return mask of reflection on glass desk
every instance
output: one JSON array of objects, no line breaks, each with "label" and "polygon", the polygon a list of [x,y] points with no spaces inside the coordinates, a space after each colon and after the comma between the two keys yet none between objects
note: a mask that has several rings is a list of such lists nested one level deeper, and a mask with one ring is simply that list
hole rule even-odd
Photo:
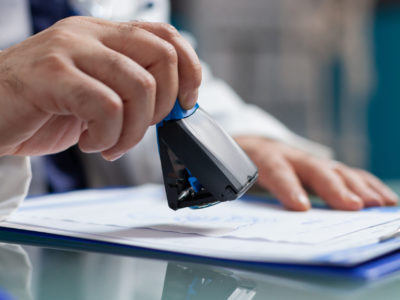
[{"label": "reflection on glass desk", "polygon": [[134,299],[208,299],[250,300],[255,299],[364,299],[398,299],[400,292],[400,272],[382,280],[370,283],[333,277],[324,277],[284,271],[248,271],[205,264],[158,259],[142,258],[90,252],[69,251],[29,246],[2,244],[0,248],[0,299],[21,299],[68,300],[109,299],[117,300]]},{"label": "reflection on glass desk", "polygon": [[[139,253],[129,253],[125,252],[111,254],[49,248],[38,246],[16,245],[0,243],[0,300],[65,300],[87,300],[170,299],[174,300],[221,299],[238,300],[273,299],[322,299],[326,300],[343,299],[359,300],[378,299],[387,300],[400,298],[400,271],[380,280],[369,282],[353,280],[342,277],[315,275],[299,271],[277,270],[265,268],[251,268],[238,265],[223,264],[219,265],[194,258],[181,258],[177,256],[170,257],[152,252],[144,256]],[[400,183],[391,183],[395,191],[400,192]],[[34,244],[31,240],[23,243]]]}]

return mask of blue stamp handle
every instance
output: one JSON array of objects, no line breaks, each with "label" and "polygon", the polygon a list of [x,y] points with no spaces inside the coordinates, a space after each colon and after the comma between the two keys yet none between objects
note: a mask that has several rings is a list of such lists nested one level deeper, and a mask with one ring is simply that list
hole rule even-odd
[{"label": "blue stamp handle", "polygon": [[163,124],[163,122],[167,121],[178,120],[186,118],[193,114],[199,107],[200,106],[196,103],[194,107],[188,110],[184,110],[181,106],[178,100],[179,99],[177,99],[172,110],[171,111],[161,122],[159,122],[157,126],[162,126]]}]

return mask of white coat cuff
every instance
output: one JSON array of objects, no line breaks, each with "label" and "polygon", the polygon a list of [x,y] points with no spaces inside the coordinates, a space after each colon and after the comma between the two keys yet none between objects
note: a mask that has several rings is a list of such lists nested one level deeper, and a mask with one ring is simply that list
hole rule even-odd
[{"label": "white coat cuff", "polygon": [[0,157],[0,221],[6,219],[13,211],[17,209],[26,196],[31,178],[31,171],[29,159],[28,157],[11,156]]}]

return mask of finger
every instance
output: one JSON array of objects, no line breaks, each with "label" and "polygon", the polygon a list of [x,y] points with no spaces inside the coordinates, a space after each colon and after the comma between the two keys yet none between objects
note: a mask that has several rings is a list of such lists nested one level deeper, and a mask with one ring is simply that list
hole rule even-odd
[{"label": "finger", "polygon": [[376,192],[370,187],[362,176],[350,168],[343,166],[345,165],[338,164],[334,169],[341,177],[347,186],[350,190],[361,198],[366,207],[375,206],[381,206],[385,205],[383,197]]},{"label": "finger", "polygon": [[13,155],[28,155],[32,156],[39,155],[56,153],[65,150],[78,142],[82,129],[82,121],[71,115],[66,115],[58,116],[54,115],[44,123],[44,125],[37,130],[34,134],[22,143],[20,145],[17,150]]},{"label": "finger", "polygon": [[161,121],[172,109],[178,94],[179,79],[178,74],[178,55],[173,45],[161,38],[148,31],[133,25],[133,23],[113,23],[114,25],[106,28],[102,40],[105,46],[125,55],[139,64],[153,75],[156,81],[156,102],[153,123]]},{"label": "finger", "polygon": [[398,202],[398,196],[389,188],[381,181],[376,177],[370,173],[362,170],[357,170],[358,173],[365,178],[366,181],[369,186],[370,187],[384,199],[384,203],[387,205],[396,205]]},{"label": "finger", "polygon": [[123,125],[122,130],[117,142],[113,147],[102,152],[103,156],[109,160],[114,160],[118,158],[139,142],[152,122],[155,108],[156,86],[155,79],[151,74],[138,64],[127,57],[104,46],[99,46],[92,50],[89,57],[81,55],[75,59],[75,63],[81,70],[99,80],[115,91],[119,95],[123,102]]},{"label": "finger", "polygon": [[298,211],[304,211],[310,209],[310,203],[308,197],[292,167],[282,157],[278,156],[271,157],[270,155],[262,159],[264,160],[255,163],[259,166],[259,183],[273,193],[282,203],[286,208]]},{"label": "finger", "polygon": [[323,199],[331,208],[346,210],[359,210],[364,206],[361,198],[348,189],[342,180],[325,162],[312,159],[303,159],[293,163],[294,167],[303,183],[313,189],[317,195]]},{"label": "finger", "polygon": [[188,109],[194,106],[198,98],[198,89],[201,83],[202,74],[200,61],[196,53],[188,41],[187,42],[171,24],[162,23],[136,22],[135,26],[142,28],[154,34],[167,41],[174,46],[178,56],[179,84],[179,99],[183,108]]},{"label": "finger", "polygon": [[44,64],[50,64],[48,70],[53,73],[54,80],[50,85],[47,81],[51,96],[54,101],[47,101],[42,103],[41,107],[49,112],[60,115],[66,115],[70,114],[74,115],[87,124],[87,129],[80,135],[79,142],[79,146],[83,152],[95,152],[102,151],[111,147],[117,142],[121,132],[123,117],[123,106],[120,97],[111,89],[99,81],[91,77],[78,69],[73,67],[58,56],[52,55],[42,62]]}]

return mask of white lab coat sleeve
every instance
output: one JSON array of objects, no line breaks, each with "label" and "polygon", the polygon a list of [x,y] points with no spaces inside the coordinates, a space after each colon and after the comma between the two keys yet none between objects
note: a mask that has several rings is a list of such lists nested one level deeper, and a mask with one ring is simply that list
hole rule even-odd
[{"label": "white lab coat sleeve", "polygon": [[31,172],[29,159],[28,157],[12,156],[0,157],[0,221],[6,219],[13,211],[17,209],[20,204],[26,196],[28,190],[31,177]]},{"label": "white lab coat sleeve", "polygon": [[247,135],[264,137],[270,139],[276,140],[319,157],[328,158],[332,158],[332,153],[330,149],[324,146],[301,137],[290,130],[275,118],[258,107],[244,102],[240,98],[225,82],[214,77],[207,65],[203,63],[203,78],[199,93],[199,103],[230,135],[235,136]]}]

